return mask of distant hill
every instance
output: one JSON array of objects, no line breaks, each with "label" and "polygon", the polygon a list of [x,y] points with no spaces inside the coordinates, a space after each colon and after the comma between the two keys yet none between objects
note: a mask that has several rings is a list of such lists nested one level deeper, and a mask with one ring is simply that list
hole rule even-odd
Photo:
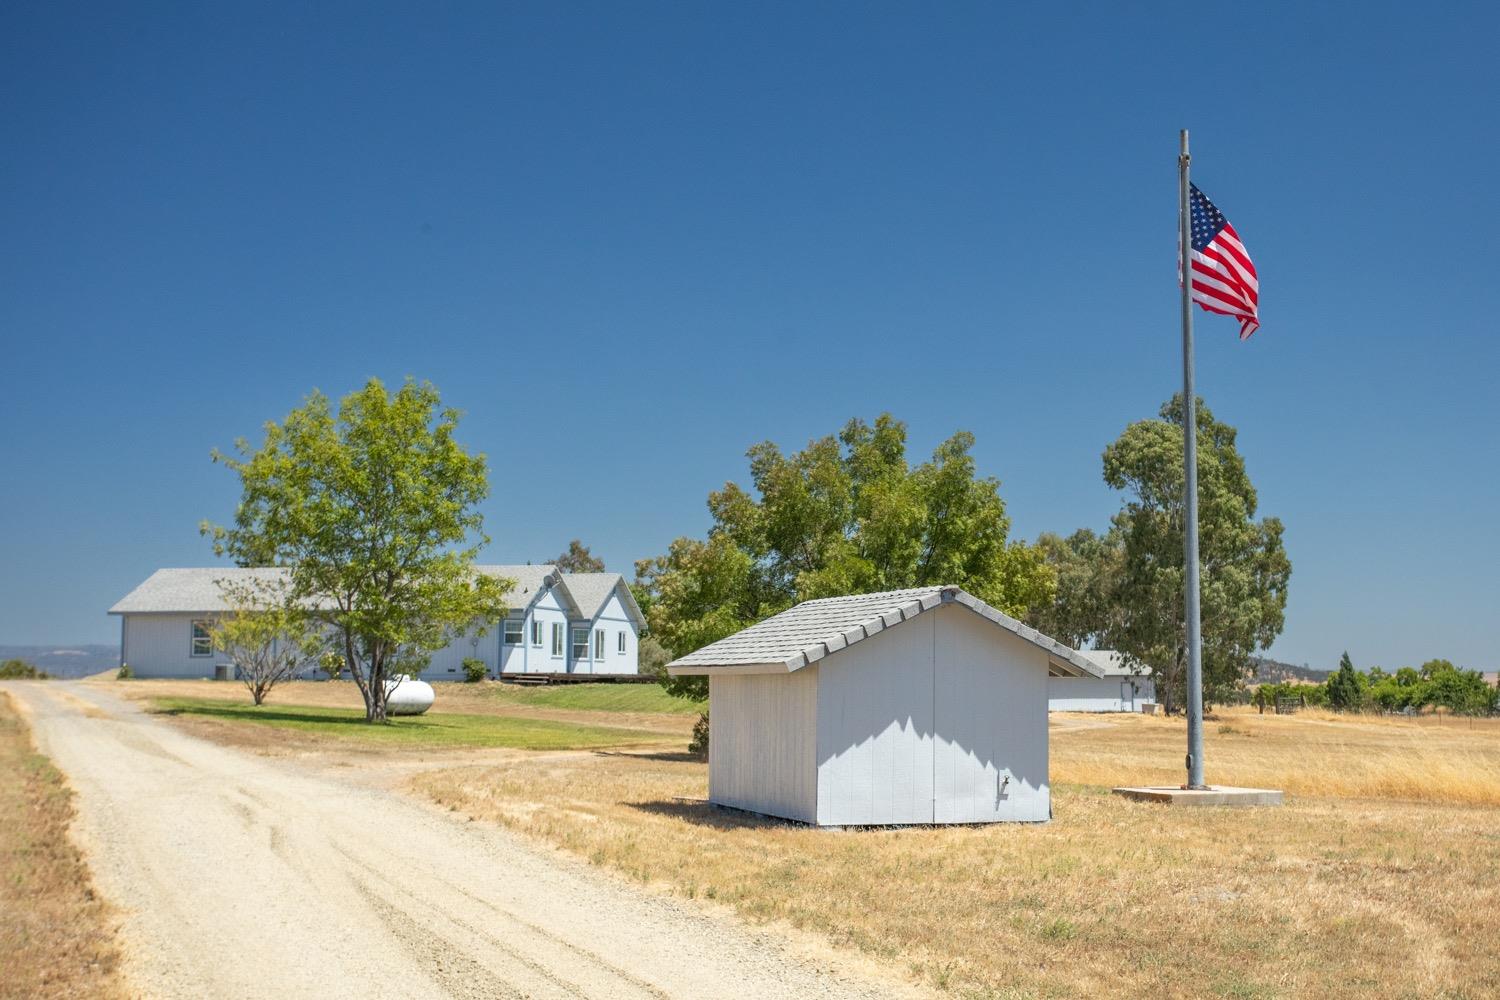
[{"label": "distant hill", "polygon": [[1256,673],[1250,682],[1255,683],[1277,683],[1289,681],[1300,681],[1320,683],[1328,678],[1330,671],[1313,669],[1308,664],[1296,665],[1261,657],[1252,657],[1252,662],[1256,668]]},{"label": "distant hill", "polygon": [[53,677],[66,678],[82,677],[119,667],[119,647],[114,645],[100,645],[84,644],[67,646],[16,646],[0,645],[0,660],[19,659],[29,662]]}]

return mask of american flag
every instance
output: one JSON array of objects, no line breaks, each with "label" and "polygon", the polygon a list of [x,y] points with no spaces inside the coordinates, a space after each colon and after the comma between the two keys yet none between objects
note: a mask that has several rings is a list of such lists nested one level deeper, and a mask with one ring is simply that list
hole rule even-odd
[{"label": "american flag", "polygon": [[1208,311],[1236,317],[1241,322],[1241,340],[1251,336],[1258,328],[1258,283],[1256,270],[1236,231],[1221,211],[1193,184],[1190,193],[1191,217],[1191,298]]}]

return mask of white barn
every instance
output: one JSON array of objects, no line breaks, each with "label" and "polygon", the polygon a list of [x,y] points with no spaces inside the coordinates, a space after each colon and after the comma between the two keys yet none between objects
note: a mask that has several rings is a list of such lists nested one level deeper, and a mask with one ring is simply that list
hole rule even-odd
[{"label": "white barn", "polygon": [[1048,684],[1049,710],[1084,712],[1142,712],[1144,705],[1155,701],[1154,683],[1149,666],[1130,666],[1122,653],[1110,650],[1087,650],[1080,653],[1100,667],[1101,677],[1051,677]]},{"label": "white barn", "polygon": [[1098,676],[1098,666],[1075,651],[1023,625],[956,587],[931,587],[808,601],[669,664],[670,674],[709,676],[711,720],[709,798],[715,804],[821,825],[884,825],[1047,820],[1050,816],[1047,703],[1048,675]]},{"label": "white barn", "polygon": [[[572,674],[614,676],[638,674],[639,637],[645,620],[620,573],[561,573],[552,566],[481,565],[477,571],[517,582],[507,595],[508,615],[481,637],[476,630],[455,636],[446,647],[435,652],[420,677],[428,681],[464,679],[463,659],[481,659],[491,677],[518,674]],[[121,659],[138,677],[213,678],[221,669],[233,677],[233,666],[212,644],[209,628],[216,617],[231,610],[222,593],[221,582],[280,575],[283,570],[225,567],[159,569],[108,611],[121,618]]]}]

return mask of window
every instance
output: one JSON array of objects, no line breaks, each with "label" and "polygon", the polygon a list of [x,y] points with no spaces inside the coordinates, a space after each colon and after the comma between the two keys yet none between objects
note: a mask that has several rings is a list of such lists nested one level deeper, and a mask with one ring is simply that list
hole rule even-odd
[{"label": "window", "polygon": [[575,661],[588,658],[588,643],[589,629],[585,628],[573,628],[572,633],[572,657]]},{"label": "window", "polygon": [[625,654],[627,650],[627,645],[626,632],[622,630],[617,633],[617,652],[620,654]]},{"label": "window", "polygon": [[560,658],[563,654],[563,643],[564,627],[562,623],[552,622],[551,639],[551,656]]},{"label": "window", "polygon": [[504,630],[503,641],[505,645],[520,645],[523,640],[523,622],[519,620],[513,620],[507,619],[504,623]]},{"label": "window", "polygon": [[543,644],[542,634],[542,623],[536,619],[531,622],[531,645],[537,648],[541,648]]},{"label": "window", "polygon": [[603,660],[605,653],[605,630],[597,629],[594,635],[594,660]]},{"label": "window", "polygon": [[191,638],[190,655],[196,657],[206,657],[213,655],[213,644],[209,620],[192,620],[191,625]]}]

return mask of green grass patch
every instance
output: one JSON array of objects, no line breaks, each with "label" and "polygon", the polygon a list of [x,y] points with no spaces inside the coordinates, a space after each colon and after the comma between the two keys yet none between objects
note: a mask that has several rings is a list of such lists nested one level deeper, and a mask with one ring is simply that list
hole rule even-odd
[{"label": "green grass patch", "polygon": [[492,685],[496,699],[508,703],[562,709],[617,712],[696,714],[704,710],[706,705],[671,696],[657,683],[587,683],[535,686],[499,683]]},{"label": "green grass patch", "polygon": [[366,723],[363,710],[287,705],[255,705],[194,698],[163,698],[152,701],[154,710],[164,714],[192,716],[216,721],[278,727],[343,740],[400,746],[450,746],[499,747],[542,750],[581,749],[661,742],[660,734],[619,727],[574,724],[549,720],[435,712],[413,717],[396,717],[384,725]]}]

